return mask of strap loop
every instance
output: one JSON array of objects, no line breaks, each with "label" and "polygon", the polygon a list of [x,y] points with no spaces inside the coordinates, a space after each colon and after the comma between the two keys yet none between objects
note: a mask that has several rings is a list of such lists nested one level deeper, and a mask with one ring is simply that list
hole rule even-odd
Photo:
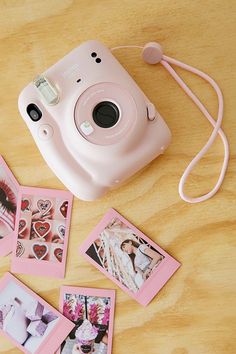
[{"label": "strap loop", "polygon": [[[224,179],[228,164],[229,156],[229,145],[226,137],[221,127],[223,116],[223,97],[220,89],[216,82],[209,76],[203,72],[191,66],[165,55],[163,55],[160,61],[160,53],[162,54],[161,46],[158,43],[152,42],[147,44],[143,47],[139,46],[122,46],[113,48],[110,50],[114,50],[122,48],[141,48],[143,51],[143,59],[148,63],[153,64],[160,62],[163,66],[171,75],[185,92],[192,100],[212,125],[214,128],[207,142],[195,157],[194,157],[185,170],[179,182],[179,193],[181,198],[188,203],[198,203],[207,200],[216,194],[220,187]],[[219,177],[215,185],[211,191],[199,197],[188,197],[184,192],[184,186],[189,175],[198,162],[206,153],[212,145],[216,138],[218,133],[222,140],[224,147],[224,159]],[[218,112],[216,122],[203,104],[176,72],[170,64],[172,64],[195,74],[207,81],[212,86],[216,93],[218,98]]]}]

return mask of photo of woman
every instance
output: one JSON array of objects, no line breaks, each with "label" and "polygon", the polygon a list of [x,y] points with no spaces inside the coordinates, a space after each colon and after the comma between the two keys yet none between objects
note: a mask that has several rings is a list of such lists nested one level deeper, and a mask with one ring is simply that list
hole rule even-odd
[{"label": "photo of woman", "polygon": [[64,293],[63,308],[63,315],[72,321],[75,325],[75,327],[61,346],[61,354],[108,354],[108,345],[109,325],[110,319],[111,299],[108,297],[101,297]]},{"label": "photo of woman", "polygon": [[134,271],[142,276],[143,280],[145,280],[149,277],[151,273],[157,266],[162,260],[164,257],[159,253],[155,250],[150,247],[146,244],[145,243],[141,244],[131,239],[127,239],[121,243],[121,250],[129,255],[133,265]]},{"label": "photo of woman", "polygon": [[103,268],[121,283],[134,293],[138,292],[144,283],[157,268],[164,258],[164,256],[139,236],[129,227],[117,217],[114,217],[108,224],[85,253],[94,260],[97,264]]}]

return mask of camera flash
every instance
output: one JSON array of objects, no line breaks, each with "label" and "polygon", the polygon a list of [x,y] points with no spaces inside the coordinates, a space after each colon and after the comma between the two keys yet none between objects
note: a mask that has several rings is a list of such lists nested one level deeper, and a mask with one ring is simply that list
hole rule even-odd
[{"label": "camera flash", "polygon": [[47,78],[42,75],[38,75],[34,80],[34,84],[43,99],[46,103],[50,105],[54,105],[58,103],[59,99],[59,96],[57,91],[55,87],[51,84]]}]

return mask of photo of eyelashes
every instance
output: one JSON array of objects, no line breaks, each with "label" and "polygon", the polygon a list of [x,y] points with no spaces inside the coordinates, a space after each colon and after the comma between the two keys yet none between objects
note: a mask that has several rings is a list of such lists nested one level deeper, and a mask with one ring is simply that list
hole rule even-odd
[{"label": "photo of eyelashes", "polygon": [[15,226],[15,222],[17,203],[17,198],[19,187],[13,176],[11,172],[2,160],[0,158],[0,239],[4,238],[11,234],[14,230]]},{"label": "photo of eyelashes", "polygon": [[59,197],[49,197],[35,195],[33,194],[23,194],[21,198],[21,207],[18,228],[18,236],[16,252],[16,256],[19,257],[34,259],[42,261],[62,262],[63,258],[64,245],[67,223],[67,219],[68,201]]}]

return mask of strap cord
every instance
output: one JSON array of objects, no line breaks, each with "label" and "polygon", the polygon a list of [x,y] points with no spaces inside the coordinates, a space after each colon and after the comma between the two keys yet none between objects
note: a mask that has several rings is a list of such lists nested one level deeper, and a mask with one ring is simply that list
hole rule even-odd
[{"label": "strap cord", "polygon": [[[156,61],[146,61],[152,64],[160,62],[163,66],[177,82],[180,86],[196,105],[208,120],[214,128],[207,142],[192,160],[185,170],[180,180],[178,189],[181,198],[188,203],[198,203],[207,200],[216,194],[220,187],[224,179],[228,164],[229,158],[229,145],[226,137],[221,127],[223,116],[223,95],[217,83],[207,74],[193,67],[182,62],[162,54],[159,50],[157,57],[161,57]],[[215,141],[218,133],[222,140],[224,147],[224,159],[219,177],[213,189],[204,195],[197,197],[189,197],[184,192],[184,187],[188,177],[197,163],[206,153]],[[193,73],[207,81],[212,86],[216,93],[218,100],[218,109],[217,120],[214,119],[203,104],[176,72],[171,65],[175,65],[183,69]],[[145,49],[148,45],[148,43],[145,47],[139,46],[122,46],[111,48],[112,51],[117,49],[126,48],[136,48]],[[158,45],[157,43],[158,48],[162,48]]]}]

